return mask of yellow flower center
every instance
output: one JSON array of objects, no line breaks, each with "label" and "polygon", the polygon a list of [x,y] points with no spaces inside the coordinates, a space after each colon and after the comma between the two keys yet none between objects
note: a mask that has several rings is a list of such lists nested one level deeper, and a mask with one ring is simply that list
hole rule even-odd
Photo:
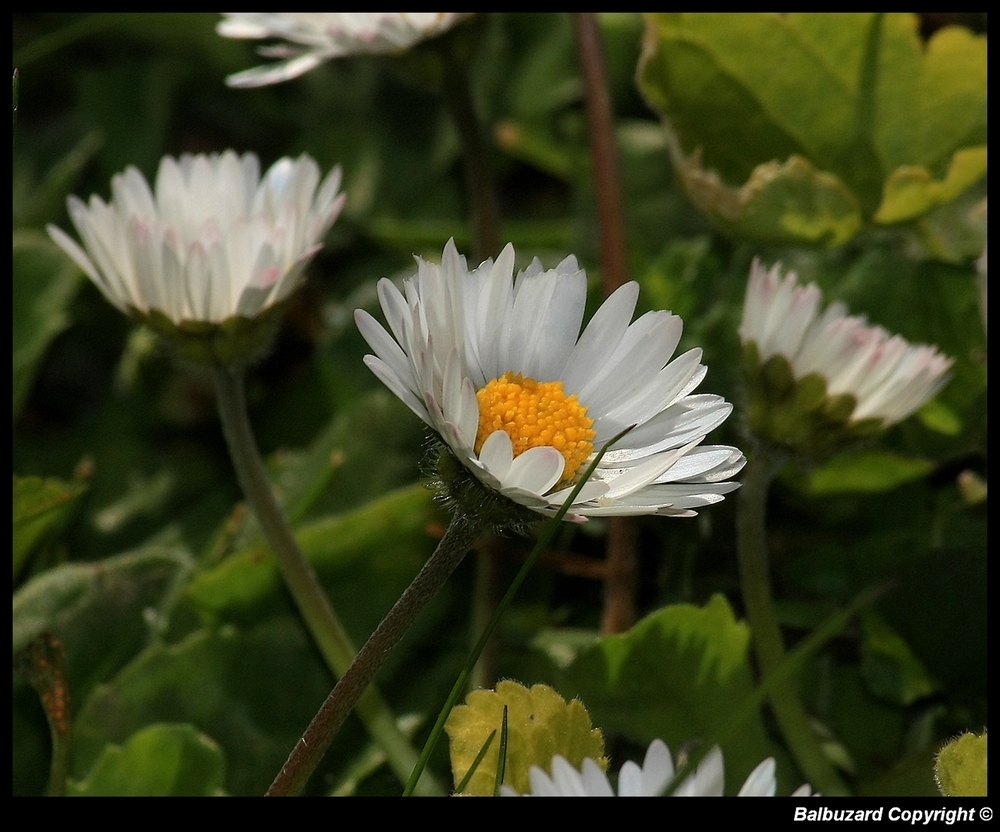
[{"label": "yellow flower center", "polygon": [[566,461],[562,482],[569,481],[593,451],[592,441],[596,435],[586,409],[574,395],[566,396],[561,381],[543,382],[517,374],[506,373],[502,377],[492,380],[477,392],[480,416],[478,430],[474,448],[478,455],[486,439],[497,430],[504,430],[511,439],[515,457],[530,448],[550,445],[560,451]]}]

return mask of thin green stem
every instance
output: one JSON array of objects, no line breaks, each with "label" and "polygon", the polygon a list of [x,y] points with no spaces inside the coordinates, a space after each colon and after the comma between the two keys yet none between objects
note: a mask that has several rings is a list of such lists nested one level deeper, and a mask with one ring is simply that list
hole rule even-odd
[{"label": "thin green stem", "polygon": [[[243,370],[216,366],[215,377],[219,414],[235,470],[242,489],[276,555],[280,571],[298,609],[332,672],[339,678],[347,671],[354,659],[356,651],[347,632],[333,608],[314,571],[299,547],[285,516],[274,495],[249,422],[245,397]],[[385,754],[390,766],[402,782],[406,781],[417,759],[415,750],[400,729],[387,703],[375,688],[370,688],[357,703],[358,715]],[[431,777],[421,783],[422,794],[442,794],[442,789]]]},{"label": "thin green stem", "polygon": [[[785,648],[773,601],[766,533],[766,502],[770,484],[783,460],[776,452],[761,443],[755,450],[744,470],[739,497],[737,524],[737,549],[743,598],[751,631],[760,674],[765,681],[780,669],[785,659]],[[849,791],[827,758],[795,689],[794,678],[772,686],[769,700],[782,735],[802,772],[812,787],[826,795],[846,795]]]},{"label": "thin green stem", "polygon": [[286,796],[300,793],[347,717],[388,656],[410,628],[420,613],[441,588],[462,560],[480,531],[479,526],[457,512],[434,552],[411,583],[377,627],[331,692],[291,753],[267,792],[268,796]]}]

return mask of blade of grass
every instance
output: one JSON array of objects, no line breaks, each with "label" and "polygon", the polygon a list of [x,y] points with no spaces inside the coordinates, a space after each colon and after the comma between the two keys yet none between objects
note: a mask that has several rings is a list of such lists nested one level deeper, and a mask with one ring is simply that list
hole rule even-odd
[{"label": "blade of grass", "polygon": [[504,705],[502,714],[500,747],[499,747],[497,768],[493,796],[499,796],[501,786],[503,782],[505,772],[507,748],[508,726],[508,706]]},{"label": "blade of grass", "polygon": [[467,772],[461,781],[456,787],[456,793],[461,793],[468,784],[484,758],[497,734],[496,728],[490,734],[475,758]]}]

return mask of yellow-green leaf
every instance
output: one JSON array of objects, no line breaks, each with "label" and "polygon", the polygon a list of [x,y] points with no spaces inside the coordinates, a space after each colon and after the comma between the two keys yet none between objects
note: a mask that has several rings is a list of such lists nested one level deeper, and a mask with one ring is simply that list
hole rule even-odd
[{"label": "yellow-green leaf", "polygon": [[949,796],[987,796],[987,735],[985,731],[980,737],[967,732],[943,747],[939,753],[935,765],[935,776],[942,794]]},{"label": "yellow-green leaf", "polygon": [[985,175],[987,168],[987,148],[983,146],[956,151],[944,179],[936,180],[928,167],[913,165],[901,166],[891,173],[885,185],[883,201],[874,217],[874,221],[881,224],[890,224],[914,219],[928,213],[932,208],[952,201]]},{"label": "yellow-green leaf", "polygon": [[[499,733],[504,707],[508,708],[508,728],[504,782],[522,794],[530,790],[529,771],[535,764],[549,773],[554,755],[561,755],[578,769],[586,758],[592,758],[605,766],[603,737],[599,729],[592,726],[590,717],[582,703],[577,699],[567,702],[551,687],[539,683],[529,688],[506,679],[498,683],[495,690],[477,690],[469,693],[465,704],[454,708],[444,726],[449,738],[453,773],[456,784],[461,782],[492,732]],[[463,790],[466,795],[493,795],[498,763],[499,743],[494,742]]]},{"label": "yellow-green leaf", "polygon": [[723,232],[769,242],[839,245],[869,224],[913,220],[959,196],[984,176],[986,136],[986,38],[957,27],[939,29],[925,46],[919,37],[917,16],[909,13],[683,14],[646,14],[646,33],[637,81],[650,106],[662,116],[674,164],[691,199]]}]

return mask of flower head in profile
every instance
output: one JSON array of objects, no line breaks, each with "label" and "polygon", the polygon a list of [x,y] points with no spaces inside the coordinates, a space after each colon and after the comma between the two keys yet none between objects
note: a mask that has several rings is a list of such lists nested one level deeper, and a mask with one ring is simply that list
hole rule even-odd
[{"label": "flower head in profile", "polygon": [[597,450],[625,429],[634,426],[601,461],[568,510],[567,519],[581,520],[593,516],[654,514],[691,517],[697,508],[716,503],[739,484],[730,480],[746,462],[737,448],[700,444],[730,413],[733,407],[717,395],[692,393],[706,374],[698,348],[674,357],[683,326],[680,318],[666,311],[650,311],[631,323],[639,286],[627,283],[607,299],[581,334],[587,290],[586,276],[572,256],[546,271],[537,259],[514,279],[514,249],[509,244],[498,257],[470,270],[450,240],[439,266],[417,257],[418,271],[400,290],[387,278],[378,283],[378,294],[389,331],[363,310],[356,311],[357,326],[375,354],[364,357],[369,368],[440,437],[447,447],[445,484],[461,480],[462,488],[448,490],[461,505],[465,491],[495,496],[544,515],[554,515],[587,469]]},{"label": "flower head in profile", "polygon": [[844,440],[872,435],[911,415],[943,386],[953,361],[928,345],[913,345],[858,316],[850,316],[842,303],[834,303],[821,312],[821,292],[815,284],[800,286],[794,271],[782,276],[780,264],[767,271],[756,259],[752,266],[740,330],[750,394],[748,422],[755,435],[780,445],[822,457]]},{"label": "flower head in profile", "polygon": [[[587,758],[579,771],[562,756],[553,757],[550,775],[535,765],[530,772],[531,791],[523,796],[660,796],[675,778],[674,762],[668,747],[662,740],[656,739],[648,748],[641,766],[632,761],[625,762],[619,772],[616,792],[608,777],[596,761]],[[716,746],[705,757],[694,772],[687,776],[672,792],[672,796],[722,796],[724,792],[724,770],[722,750]],[[774,796],[776,791],[774,758],[767,758],[754,769],[738,792],[738,796]],[[517,792],[508,786],[501,786],[501,794],[505,796],[519,796]],[[795,791],[794,796],[808,795],[810,791],[807,785]]]},{"label": "flower head in profile", "polygon": [[183,341],[188,357],[224,361],[242,358],[261,333],[259,325],[299,286],[302,275],[343,206],[340,167],[334,168],[321,183],[319,166],[308,156],[278,159],[262,176],[257,155],[226,153],[162,158],[153,189],[134,166],[113,177],[109,204],[94,194],[88,203],[70,195],[67,210],[83,242],[83,248],[57,226],[48,226],[50,237],[75,261],[114,306],[151,324],[156,329]]},{"label": "flower head in profile", "polygon": [[334,13],[324,12],[302,13],[224,13],[225,18],[216,25],[217,32],[223,36],[245,39],[273,38],[285,43],[262,47],[258,51],[264,57],[281,58],[278,63],[254,68],[229,76],[226,83],[234,87],[256,87],[286,81],[304,74],[327,60],[354,54],[389,54],[406,50],[421,41],[439,35],[450,28],[471,13]]}]

